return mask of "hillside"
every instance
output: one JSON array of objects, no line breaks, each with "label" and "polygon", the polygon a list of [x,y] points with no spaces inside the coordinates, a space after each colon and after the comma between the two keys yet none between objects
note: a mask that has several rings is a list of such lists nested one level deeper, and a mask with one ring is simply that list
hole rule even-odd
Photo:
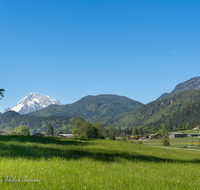
[{"label": "hillside", "polygon": [[60,129],[65,130],[71,130],[72,126],[69,125],[69,120],[72,118],[68,116],[58,116],[40,117],[35,117],[27,115],[21,115],[18,113],[14,111],[8,111],[3,114],[0,115],[0,129],[2,130],[6,127],[12,127],[14,130],[14,128],[19,126],[20,125],[24,125],[28,126],[31,130],[32,133],[39,132],[45,132],[48,125],[49,124],[53,126],[54,128],[54,132],[58,132]]},{"label": "hillside", "polygon": [[55,105],[52,106],[52,105],[44,109],[34,112],[29,115],[34,116],[53,116],[51,115],[59,116],[63,116],[68,115],[66,116],[74,117],[78,115],[82,116],[87,120],[92,121],[96,121],[100,120],[105,117],[111,116],[115,116],[123,113],[133,111],[137,109],[139,107],[143,105],[142,103],[133,100],[123,96],[111,95],[99,95],[97,96],[87,96],[72,104],[68,104],[59,106]]},{"label": "hillside", "polygon": [[167,97],[176,93],[183,91],[185,91],[193,89],[200,89],[200,77],[196,77],[192,78],[184,82],[177,85],[176,86],[173,91],[172,91],[169,93],[165,93],[161,95],[158,99],[163,99],[161,98]]},{"label": "hillside", "polygon": [[167,116],[161,118],[156,121],[149,124],[150,127],[155,127],[159,128],[160,125],[164,123],[169,124],[169,127],[170,125],[171,129],[178,128],[179,125],[185,123],[185,124],[188,123],[190,128],[194,126],[195,125],[200,124],[200,98],[198,99],[193,101],[182,107],[178,110]]},{"label": "hillside", "polygon": [[165,98],[149,103],[146,105],[142,106],[136,110],[132,112],[127,113],[114,117],[108,117],[101,120],[108,126],[112,124],[117,127],[137,127],[142,125],[146,125],[150,123],[154,122],[161,118],[165,116],[171,115],[174,112],[180,109],[184,106],[191,102],[200,98],[200,90],[190,90],[186,91],[180,92]]}]

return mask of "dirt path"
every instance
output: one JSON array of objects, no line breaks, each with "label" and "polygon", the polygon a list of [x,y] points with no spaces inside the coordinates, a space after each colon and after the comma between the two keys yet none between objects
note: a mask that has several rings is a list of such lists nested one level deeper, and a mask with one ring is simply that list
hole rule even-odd
[{"label": "dirt path", "polygon": [[153,146],[148,146],[151,147],[162,148],[171,149],[175,149],[188,150],[196,151],[200,151],[200,150],[194,149],[180,148],[175,148],[167,147]]}]

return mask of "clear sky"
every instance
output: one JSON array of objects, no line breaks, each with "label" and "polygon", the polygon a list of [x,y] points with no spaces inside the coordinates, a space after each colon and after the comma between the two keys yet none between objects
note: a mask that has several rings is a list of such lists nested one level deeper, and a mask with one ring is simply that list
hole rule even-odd
[{"label": "clear sky", "polygon": [[5,108],[16,105],[19,100],[32,92],[53,96],[63,104],[72,103],[87,95],[110,94],[122,95],[144,103],[150,102],[158,98],[162,93],[172,91],[176,84],[183,82],[193,77],[200,76],[200,0],[168,0],[164,1],[158,0],[69,0],[36,0],[32,1],[22,0],[0,0],[0,64],[1,68],[0,81],[0,87],[5,89],[4,97],[0,102],[0,112],[3,112]]}]

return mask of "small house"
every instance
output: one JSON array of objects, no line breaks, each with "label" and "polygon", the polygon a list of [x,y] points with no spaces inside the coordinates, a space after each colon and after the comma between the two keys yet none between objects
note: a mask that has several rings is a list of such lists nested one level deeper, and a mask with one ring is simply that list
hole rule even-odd
[{"label": "small house", "polygon": [[182,132],[173,132],[169,134],[169,138],[180,138],[187,137],[187,135]]},{"label": "small house", "polygon": [[200,134],[196,133],[189,133],[187,136],[187,137],[200,136]]},{"label": "small house", "polygon": [[44,135],[40,133],[37,133],[31,136],[35,136],[44,137]]},{"label": "small house", "polygon": [[6,133],[8,132],[2,131],[1,130],[0,135],[4,136],[8,136],[10,134]]},{"label": "small house", "polygon": [[191,129],[193,130],[200,130],[200,125],[196,125],[196,126]]},{"label": "small house", "polygon": [[72,138],[73,135],[71,134],[61,134],[58,136],[62,137],[67,138]]},{"label": "small house", "polygon": [[158,138],[158,134],[149,134],[149,139],[157,139]]}]

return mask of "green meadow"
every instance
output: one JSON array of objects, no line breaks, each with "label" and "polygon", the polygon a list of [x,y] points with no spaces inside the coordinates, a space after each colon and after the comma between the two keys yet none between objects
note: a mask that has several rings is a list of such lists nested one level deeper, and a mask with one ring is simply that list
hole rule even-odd
[{"label": "green meadow", "polygon": [[[169,139],[170,143],[170,148],[180,148],[189,149],[200,150],[200,139],[195,136],[193,137],[181,138],[177,138]],[[153,146],[163,147],[163,142],[162,144],[163,139],[157,139],[153,140],[143,140],[142,142],[143,144],[148,146],[152,146],[155,147]]]},{"label": "green meadow", "polygon": [[191,151],[183,149],[163,149],[142,144],[133,143],[130,141],[92,140],[84,141],[58,138],[36,137],[24,137],[0,136],[0,189],[40,189],[44,190],[71,189],[104,189],[108,190],[113,189],[159,189],[200,189],[200,151]]}]

